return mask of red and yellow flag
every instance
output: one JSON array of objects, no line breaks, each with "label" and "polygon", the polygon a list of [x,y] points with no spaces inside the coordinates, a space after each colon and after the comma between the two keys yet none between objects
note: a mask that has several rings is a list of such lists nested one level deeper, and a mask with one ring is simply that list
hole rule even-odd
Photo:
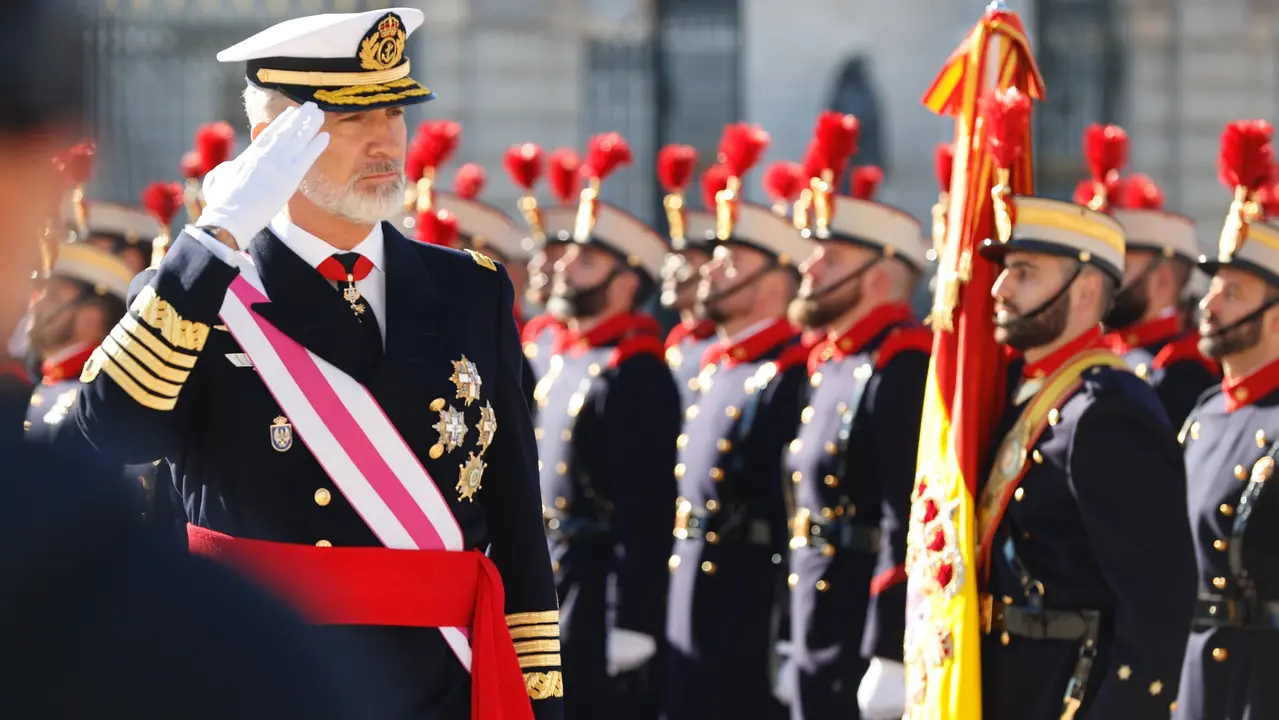
[{"label": "red and yellow flag", "polygon": [[[994,340],[992,288],[997,268],[976,255],[981,242],[996,235],[991,193],[996,168],[982,136],[977,100],[992,87],[1015,87],[1033,99],[1043,99],[1043,84],[1020,19],[1013,12],[991,8],[948,60],[922,101],[931,111],[956,117],[953,163],[945,239],[941,248],[935,301],[929,320],[935,334],[923,412],[917,473],[908,549],[909,597],[905,654],[907,669],[908,720],[979,720],[981,713],[980,644],[977,555],[974,512],[979,473],[1003,406],[1004,354]],[[1023,153],[1010,174],[1013,194],[1034,192],[1028,125]]]}]

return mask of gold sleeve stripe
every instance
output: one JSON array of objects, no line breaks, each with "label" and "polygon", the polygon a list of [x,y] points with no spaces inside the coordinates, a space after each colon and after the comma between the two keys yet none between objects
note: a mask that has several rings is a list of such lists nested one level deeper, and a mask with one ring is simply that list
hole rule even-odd
[{"label": "gold sleeve stripe", "polygon": [[510,634],[513,640],[518,640],[530,638],[558,638],[561,634],[558,625],[535,625],[510,628]]},{"label": "gold sleeve stripe", "polygon": [[547,672],[530,672],[523,675],[529,697],[534,700],[541,700],[556,697],[563,697],[563,684],[561,671],[556,670]]},{"label": "gold sleeve stripe", "polygon": [[505,616],[509,627],[514,627],[523,625],[546,624],[558,624],[559,620],[559,610],[553,610],[551,611],[525,612],[509,614]]},{"label": "gold sleeve stripe", "polygon": [[150,328],[145,328],[130,315],[125,315],[117,326],[142,343],[159,358],[168,364],[183,368],[189,369],[193,367],[196,361],[196,356],[180,352],[166,345],[154,335]]},{"label": "gold sleeve stripe", "polygon": [[560,654],[550,654],[526,655],[518,657],[521,669],[533,668],[558,667],[561,663]]},{"label": "gold sleeve stripe", "polygon": [[143,386],[157,395],[176,397],[181,392],[181,385],[167,382],[157,378],[140,365],[109,336],[104,339],[101,346],[108,356]]},{"label": "gold sleeve stripe", "polygon": [[136,359],[153,375],[160,379],[179,384],[185,383],[189,376],[189,371],[178,369],[164,363],[142,343],[137,341],[117,325],[103,343],[105,347],[108,342],[117,345]]},{"label": "gold sleeve stripe", "polygon": [[145,324],[159,331],[160,336],[171,345],[180,349],[197,352],[203,349],[210,330],[208,325],[183,319],[168,303],[159,297],[151,286],[146,286],[135,299],[131,308]]},{"label": "gold sleeve stripe", "polygon": [[517,654],[548,653],[556,653],[560,652],[560,641],[557,639],[552,640],[541,639],[537,640],[530,640],[514,643]]},{"label": "gold sleeve stripe", "polygon": [[116,365],[110,358],[106,356],[101,363],[102,370],[127,394],[140,405],[147,408],[160,411],[169,411],[173,409],[176,403],[176,398],[166,398],[151,394],[138,385],[127,373]]}]

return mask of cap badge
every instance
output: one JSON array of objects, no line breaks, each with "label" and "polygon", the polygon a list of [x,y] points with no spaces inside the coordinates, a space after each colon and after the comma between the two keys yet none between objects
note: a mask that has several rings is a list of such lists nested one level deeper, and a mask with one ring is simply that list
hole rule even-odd
[{"label": "cap badge", "polygon": [[376,71],[389,69],[400,64],[404,54],[407,36],[400,18],[392,13],[387,13],[364,38],[361,43],[358,57],[363,69]]}]

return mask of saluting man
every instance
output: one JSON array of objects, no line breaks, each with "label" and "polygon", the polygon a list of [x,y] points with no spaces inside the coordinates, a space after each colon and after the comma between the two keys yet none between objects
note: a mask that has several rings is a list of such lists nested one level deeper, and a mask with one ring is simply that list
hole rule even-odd
[{"label": "saluting man", "polygon": [[[881,715],[888,694],[891,717],[900,717],[904,703],[903,639],[905,619],[905,562],[906,538],[931,334],[916,325],[909,302],[927,260],[920,224],[907,213],[872,200],[882,174],[876,167],[855,168],[851,195],[844,195],[826,182],[814,196],[805,233],[817,241],[817,249],[803,264],[803,279],[790,316],[802,327],[825,329],[825,339],[812,348],[807,364],[809,390],[798,433],[785,455],[785,483],[791,486],[793,505],[789,584],[792,652],[798,675],[790,716],[798,720],[818,720]],[[823,150],[822,171],[838,178],[847,159]],[[859,688],[870,661],[876,662],[883,685],[870,684],[859,699]]]},{"label": "saluting man", "polygon": [[1024,355],[1010,367],[1010,402],[995,436],[996,448],[989,475],[981,478],[977,508],[978,566],[970,569],[981,588],[983,706],[987,720],[1038,718],[1166,718],[1175,693],[1176,673],[1190,613],[1187,596],[1193,585],[1183,490],[1184,477],[1171,427],[1154,390],[1104,345],[1101,324],[1124,272],[1124,235],[1115,219],[1076,204],[1038,198],[1000,195],[996,207],[1000,238],[983,244],[982,255],[1004,266],[994,286],[996,341]]},{"label": "saluting man", "polygon": [[[698,295],[701,313],[716,324],[720,338],[702,355],[695,402],[687,409],[675,473],[679,486],[674,533],[667,632],[671,652],[663,701],[666,719],[718,717],[785,718],[785,708],[773,697],[772,656],[779,628],[787,517],[780,481],[782,453],[799,423],[800,391],[806,381],[806,353],[785,313],[798,285],[797,261],[810,255],[811,242],[802,238],[787,218],[727,193],[720,196],[719,229],[723,236],[703,274]],[[747,168],[734,168],[738,181]]]},{"label": "saluting man", "polygon": [[[654,682],[664,624],[671,528],[676,492],[671,475],[680,420],[679,397],[669,371],[661,359],[662,345],[656,320],[636,309],[654,290],[666,249],[661,237],[639,219],[597,198],[596,188],[617,165],[630,161],[629,149],[619,135],[614,133],[593,137],[585,166],[592,185],[583,191],[574,241],[558,264],[550,308],[567,326],[557,337],[549,371],[535,390],[542,499],[558,594],[562,601],[564,666],[576,689],[566,698],[566,715],[579,720],[613,717],[655,717],[657,708],[647,684]],[[632,680],[640,685],[639,697],[630,696]],[[618,689],[624,679],[628,691],[626,703]]]},{"label": "saluting man", "polygon": [[403,106],[432,99],[432,92],[410,77],[405,41],[424,21],[419,10],[404,9],[323,15],[282,22],[219,54],[219,60],[246,64],[245,104],[255,141],[246,151],[205,178],[203,215],[180,235],[160,266],[136,279],[128,313],[90,358],[81,376],[84,388],[65,426],[78,427],[99,450],[127,463],[167,457],[184,498],[192,551],[231,562],[299,605],[312,620],[380,655],[387,667],[386,716],[429,718],[534,717],[558,717],[562,695],[556,601],[539,513],[532,424],[519,387],[521,360],[513,313],[514,291],[505,271],[486,256],[409,241],[387,221],[402,210],[406,135]]},{"label": "saluting man", "polygon": [[[1201,347],[1205,353],[1221,362],[1225,376],[1219,390],[1206,394],[1181,431],[1189,490],[1189,518],[1198,566],[1198,594],[1174,716],[1179,720],[1227,720],[1279,716],[1279,692],[1271,672],[1279,652],[1279,561],[1274,528],[1279,527],[1279,513],[1272,478],[1279,455],[1279,288],[1279,226],[1258,201],[1260,183],[1274,180],[1248,173],[1246,162],[1268,171],[1271,158],[1269,125],[1261,121],[1231,123],[1223,137],[1222,174],[1230,179],[1235,196],[1217,254],[1201,260],[1201,266],[1214,277],[1202,302]],[[1238,148],[1248,135],[1258,138],[1251,154]]]}]

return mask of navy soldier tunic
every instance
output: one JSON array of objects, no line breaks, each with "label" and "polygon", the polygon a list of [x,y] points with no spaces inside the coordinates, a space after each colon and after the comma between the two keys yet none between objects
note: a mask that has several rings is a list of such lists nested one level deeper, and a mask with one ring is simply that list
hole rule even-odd
[{"label": "navy soldier tunic", "polygon": [[[267,228],[254,237],[248,250],[270,299],[252,307],[265,321],[365,385],[435,482],[462,531],[465,549],[485,549],[503,578],[509,623],[534,617],[555,623],[556,600],[538,509],[535,448],[529,411],[520,387],[521,353],[513,315],[514,290],[504,270],[483,256],[410,241],[383,222],[386,301],[385,349],[375,348],[350,305],[333,285]],[[145,271],[134,283],[129,312],[85,366],[81,393],[61,429],[76,428],[114,462],[137,463],[163,456],[174,464],[174,477],[190,523],[238,538],[322,546],[378,546],[382,545],[303,443],[295,440],[290,422],[218,317],[225,293],[238,271],[185,231],[157,269]],[[324,632],[342,635],[389,660],[387,682],[403,717],[469,718],[470,679],[435,628],[329,627]],[[539,719],[561,716],[558,657],[542,652],[535,656],[548,667],[523,667],[527,684]],[[490,405],[497,423],[480,489],[465,501],[454,487],[469,453],[481,453],[475,427],[483,406]],[[461,444],[439,454],[431,449],[444,441],[445,414],[462,411],[469,429]],[[479,401],[465,408],[455,370],[464,356],[478,373]]]},{"label": "navy soldier tunic", "polygon": [[1279,442],[1279,363],[1271,363],[1237,382],[1209,392],[1189,418],[1180,435],[1185,450],[1190,525],[1198,567],[1198,599],[1193,627],[1186,650],[1175,717],[1179,720],[1255,720],[1279,716],[1279,686],[1275,682],[1275,669],[1279,667],[1279,551],[1274,528],[1279,527],[1279,498],[1270,487]]},{"label": "navy soldier tunic", "polygon": [[664,356],[679,389],[683,408],[687,408],[696,401],[698,377],[702,369],[701,360],[703,355],[717,339],[715,333],[715,325],[709,321],[682,321],[671,329],[666,338]]},{"label": "navy soldier tunic", "polygon": [[[616,627],[641,633],[659,642],[663,635],[670,546],[676,488],[671,476],[680,424],[679,398],[671,376],[661,359],[662,345],[656,322],[648,315],[623,313],[607,318],[584,334],[567,331],[560,336],[550,369],[536,389],[537,427],[542,504],[561,611],[564,668],[576,689],[566,697],[566,717],[583,720],[616,716],[619,711],[606,660],[608,616],[612,611]],[[610,609],[610,578],[616,595]]]},{"label": "navy soldier tunic", "polygon": [[1220,381],[1220,371],[1216,362],[1202,355],[1198,349],[1198,333],[1184,331],[1180,312],[1166,317],[1113,330],[1106,335],[1107,344],[1115,353],[1120,355],[1138,377],[1147,380],[1154,388],[1166,412],[1173,427],[1180,427],[1203,393]]},{"label": "navy soldier tunic", "polygon": [[[1071,689],[1081,695],[1076,720],[1168,718],[1176,690],[1177,674],[1190,617],[1193,582],[1189,534],[1185,526],[1184,477],[1174,433],[1153,390],[1104,347],[1100,329],[1096,327],[1031,366],[1017,361],[1010,369],[1012,398],[996,437],[994,464],[1012,477],[1024,470],[1019,483],[1004,483],[1004,513],[978,529],[992,526],[984,556],[990,559],[974,572],[984,576],[982,666],[984,719],[1019,720],[1062,717]],[[1021,412],[1043,392],[1039,437],[1010,433]],[[1068,365],[1081,371],[1074,385],[1056,385],[1053,375]],[[983,517],[986,494],[995,492],[995,471],[980,479],[983,498],[977,514]],[[1093,364],[1078,361],[1087,350]]]},{"label": "navy soldier tunic", "polygon": [[547,312],[528,319],[520,330],[522,349],[531,370],[531,376],[535,382],[541,380],[549,370],[552,352],[552,346],[556,336],[565,329],[560,321]]},{"label": "navy soldier tunic", "polygon": [[666,720],[744,717],[763,719],[785,717],[785,710],[773,696],[770,668],[777,636],[787,537],[786,512],[781,483],[781,458],[799,423],[800,392],[806,380],[806,354],[789,322],[780,318],[739,341],[716,341],[704,356],[695,401],[686,412],[684,431],[677,440],[678,462],[674,467],[680,495],[677,501],[666,638],[670,648],[664,703]]},{"label": "navy soldier tunic", "polygon": [[785,484],[791,485],[793,505],[789,584],[792,653],[799,672],[791,716],[799,720],[858,718],[857,690],[870,656],[902,661],[905,618],[905,553],[931,335],[913,324],[910,306],[893,304],[876,308],[840,337],[816,344],[809,359],[809,403],[801,412],[801,425],[784,458]]}]

